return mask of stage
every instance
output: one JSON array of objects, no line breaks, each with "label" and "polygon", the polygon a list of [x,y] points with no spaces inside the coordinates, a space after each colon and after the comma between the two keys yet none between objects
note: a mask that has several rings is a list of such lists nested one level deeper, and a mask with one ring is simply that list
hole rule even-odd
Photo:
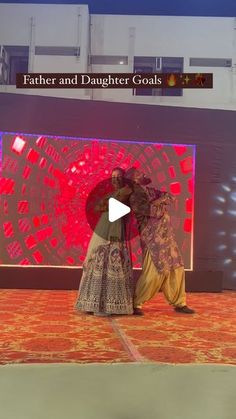
[{"label": "stage", "polygon": [[236,365],[236,314],[235,310],[236,292],[226,291],[222,293],[188,293],[188,306],[196,310],[196,314],[190,315],[176,313],[166,302],[161,293],[144,307],[145,316],[114,316],[107,318],[102,318],[77,312],[74,307],[78,291],[44,290],[34,290],[0,289],[0,364],[51,363],[145,363],[194,364],[227,364]]}]

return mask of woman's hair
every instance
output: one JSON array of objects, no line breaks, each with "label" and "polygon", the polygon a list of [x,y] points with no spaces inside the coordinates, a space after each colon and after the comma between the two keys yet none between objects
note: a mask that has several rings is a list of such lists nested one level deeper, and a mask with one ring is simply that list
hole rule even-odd
[{"label": "woman's hair", "polygon": [[119,167],[116,167],[112,169],[112,173],[115,171],[120,171],[122,174],[122,176],[125,176],[125,170],[123,168]]}]

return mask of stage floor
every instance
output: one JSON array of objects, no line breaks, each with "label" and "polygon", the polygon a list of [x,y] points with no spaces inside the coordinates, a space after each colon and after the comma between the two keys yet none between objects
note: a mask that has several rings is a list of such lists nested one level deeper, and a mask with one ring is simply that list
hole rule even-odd
[{"label": "stage floor", "polygon": [[78,293],[73,291],[14,290],[0,289],[0,364],[17,363],[126,363],[132,362],[145,363],[153,362],[177,364],[202,364],[206,363],[227,364],[236,364],[236,292],[228,292],[213,294],[200,293],[188,294],[188,305],[196,310],[196,314],[190,315],[176,313],[166,302],[161,294],[144,306],[145,317],[131,316],[116,316],[108,318],[101,318],[77,312],[73,307]]}]

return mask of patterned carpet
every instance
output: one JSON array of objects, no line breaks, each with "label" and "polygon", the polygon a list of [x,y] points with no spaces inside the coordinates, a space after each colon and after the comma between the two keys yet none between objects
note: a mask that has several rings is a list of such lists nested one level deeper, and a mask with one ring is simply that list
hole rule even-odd
[{"label": "patterned carpet", "polygon": [[236,364],[236,292],[226,292],[219,294],[188,294],[188,304],[196,310],[196,315],[187,315],[176,313],[164,300],[161,293],[154,300],[146,304],[144,317],[131,316],[127,317],[98,318],[90,315],[85,315],[75,311],[74,304],[77,295],[77,291],[5,290],[0,290],[0,363],[48,363],[67,362],[90,363],[151,362],[176,363],[211,363]]}]

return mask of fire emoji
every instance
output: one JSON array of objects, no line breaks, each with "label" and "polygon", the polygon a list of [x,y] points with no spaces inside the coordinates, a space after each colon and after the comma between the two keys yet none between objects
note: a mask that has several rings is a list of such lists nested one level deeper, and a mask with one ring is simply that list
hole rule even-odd
[{"label": "fire emoji", "polygon": [[175,75],[173,74],[169,74],[171,75],[167,77],[167,82],[168,86],[173,87],[176,85],[177,79]]}]

